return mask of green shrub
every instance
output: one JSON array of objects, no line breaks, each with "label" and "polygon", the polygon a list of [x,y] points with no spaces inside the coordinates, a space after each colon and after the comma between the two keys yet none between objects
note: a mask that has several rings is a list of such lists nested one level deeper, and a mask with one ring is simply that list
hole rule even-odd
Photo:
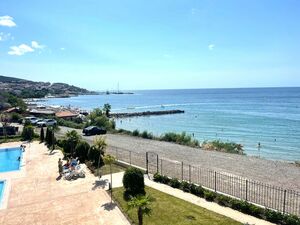
[{"label": "green shrub", "polygon": [[260,218],[262,218],[264,214],[264,209],[255,205],[251,204],[250,203],[249,213],[250,215]]},{"label": "green shrub", "polygon": [[34,130],[33,126],[29,125],[24,127],[21,135],[22,139],[22,140],[26,140],[31,141],[34,137]]},{"label": "green shrub", "polygon": [[182,182],[181,183],[181,189],[185,192],[190,192],[191,188],[190,184],[188,182],[184,181]]},{"label": "green shrub", "polygon": [[141,135],[142,138],[149,139],[153,139],[153,134],[149,132],[149,134],[147,131],[143,131]]},{"label": "green shrub", "polygon": [[169,183],[171,179],[170,178],[166,176],[162,176],[162,178],[161,183],[165,184],[169,184]]},{"label": "green shrub", "polygon": [[76,145],[75,150],[76,156],[80,158],[78,159],[82,162],[84,162],[88,159],[88,155],[90,147],[90,146],[87,142],[83,141],[81,141]]},{"label": "green shrub", "polygon": [[162,177],[159,173],[155,173],[153,179],[156,183],[157,182],[161,183],[162,181]]},{"label": "green shrub", "polygon": [[96,167],[98,167],[98,163],[100,168],[101,167],[104,165],[103,158],[103,152],[102,152],[97,148],[95,146],[91,146],[93,147],[90,147],[87,157],[90,162],[91,160],[92,165]]},{"label": "green shrub", "polygon": [[232,198],[222,195],[218,194],[215,199],[215,200],[219,205],[224,206],[229,206],[230,204],[230,199]]},{"label": "green shrub", "polygon": [[45,139],[44,131],[43,126],[40,131],[40,142],[43,143]]},{"label": "green shrub", "polygon": [[204,197],[204,190],[201,186],[197,186],[193,184],[190,186],[190,192],[195,195],[199,197]]},{"label": "green shrub", "polygon": [[204,197],[207,201],[211,202],[215,200],[214,199],[216,198],[216,193],[210,191],[206,191],[205,189],[204,193]]},{"label": "green shrub", "polygon": [[181,184],[179,180],[176,178],[172,178],[169,183],[170,186],[174,188],[179,188]]},{"label": "green shrub", "polygon": [[58,124],[58,125],[63,126],[64,126],[76,129],[82,129],[84,128],[84,124],[82,123],[77,123],[80,121],[76,122],[68,120],[60,119],[59,119],[57,120]]},{"label": "green shrub", "polygon": [[[215,141],[208,142],[204,142],[202,146],[203,146],[204,149],[210,148],[208,149],[211,150],[221,151],[223,152],[239,154],[244,154],[243,146],[240,144],[239,144],[232,142],[223,142],[219,140],[215,140]],[[211,148],[213,148],[213,149],[209,149]]]},{"label": "green shrub", "polygon": [[284,220],[285,225],[300,225],[300,218],[294,215],[284,215],[283,222]]},{"label": "green shrub", "polygon": [[19,122],[22,118],[23,117],[19,114],[14,112],[11,114],[11,118],[12,122]]},{"label": "green shrub", "polygon": [[141,170],[133,167],[129,167],[125,172],[123,178],[123,185],[125,189],[124,195],[124,199],[128,201],[131,197],[135,197],[139,195],[145,195],[145,191],[144,174]]},{"label": "green shrub", "polygon": [[192,135],[188,135],[184,132],[183,132],[180,134],[179,134],[172,132],[171,132],[163,134],[160,138],[160,140],[169,142],[173,142],[179,144],[186,145],[194,147],[198,147],[199,146],[199,142],[197,140],[193,140],[191,136]]},{"label": "green shrub", "polygon": [[282,213],[274,211],[269,209],[265,209],[265,214],[264,212],[265,216],[266,220],[267,220],[273,223],[279,223],[284,220],[284,215]]},{"label": "green shrub", "polygon": [[241,211],[242,206],[241,205],[241,201],[236,199],[231,199],[230,202],[231,208],[235,209],[236,210]]},{"label": "green shrub", "polygon": [[134,136],[139,136],[140,135],[139,130],[138,131],[137,129],[133,131],[132,134]]}]

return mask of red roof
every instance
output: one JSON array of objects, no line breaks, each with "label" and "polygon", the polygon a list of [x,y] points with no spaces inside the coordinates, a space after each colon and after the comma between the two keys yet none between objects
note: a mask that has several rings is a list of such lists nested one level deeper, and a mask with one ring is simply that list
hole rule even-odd
[{"label": "red roof", "polygon": [[70,111],[59,111],[61,112],[57,112],[56,115],[55,113],[56,117],[60,118],[71,117],[76,117],[79,115],[76,113],[74,113]]}]

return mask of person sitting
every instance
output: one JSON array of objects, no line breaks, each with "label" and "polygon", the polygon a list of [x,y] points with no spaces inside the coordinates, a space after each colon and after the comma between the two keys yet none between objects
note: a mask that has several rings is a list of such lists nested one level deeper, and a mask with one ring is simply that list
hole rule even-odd
[{"label": "person sitting", "polygon": [[64,169],[69,169],[70,165],[69,159],[67,159],[67,162],[63,165]]}]

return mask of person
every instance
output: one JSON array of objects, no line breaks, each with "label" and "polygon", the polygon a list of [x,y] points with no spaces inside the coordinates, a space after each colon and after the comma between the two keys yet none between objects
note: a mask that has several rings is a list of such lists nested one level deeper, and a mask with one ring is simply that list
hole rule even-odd
[{"label": "person", "polygon": [[58,165],[59,175],[62,176],[63,170],[63,163],[61,159],[62,158],[59,158],[58,163]]},{"label": "person", "polygon": [[21,161],[21,157],[19,156],[17,160],[20,161]]},{"label": "person", "polygon": [[70,162],[68,158],[67,161],[64,165],[63,167],[66,169],[68,169],[70,166]]}]

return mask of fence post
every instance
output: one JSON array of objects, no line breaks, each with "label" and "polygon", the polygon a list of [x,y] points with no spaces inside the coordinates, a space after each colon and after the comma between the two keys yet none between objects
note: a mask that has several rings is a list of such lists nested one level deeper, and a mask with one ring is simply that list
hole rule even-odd
[{"label": "fence post", "polygon": [[146,174],[148,174],[148,152],[146,152]]},{"label": "fence post", "polygon": [[157,173],[159,173],[159,158],[157,153]]},{"label": "fence post", "polygon": [[191,183],[191,165],[189,165],[189,183]]},{"label": "fence post", "polygon": [[131,158],[131,151],[129,151],[129,155],[130,167],[132,163]]},{"label": "fence post", "polygon": [[161,173],[159,174],[163,175],[163,163],[162,159],[160,159],[161,163]]},{"label": "fence post", "polygon": [[183,161],[181,164],[181,179],[183,182]]},{"label": "fence post", "polygon": [[116,160],[118,160],[118,152],[117,147],[115,151],[116,151]]},{"label": "fence post", "polygon": [[248,180],[246,180],[246,196],[245,200],[248,201]]},{"label": "fence post", "polygon": [[283,214],[285,214],[286,208],[286,198],[287,190],[284,190],[284,194],[283,207]]},{"label": "fence post", "polygon": [[217,172],[215,170],[215,177],[214,175],[215,179],[215,192],[217,192]]}]

